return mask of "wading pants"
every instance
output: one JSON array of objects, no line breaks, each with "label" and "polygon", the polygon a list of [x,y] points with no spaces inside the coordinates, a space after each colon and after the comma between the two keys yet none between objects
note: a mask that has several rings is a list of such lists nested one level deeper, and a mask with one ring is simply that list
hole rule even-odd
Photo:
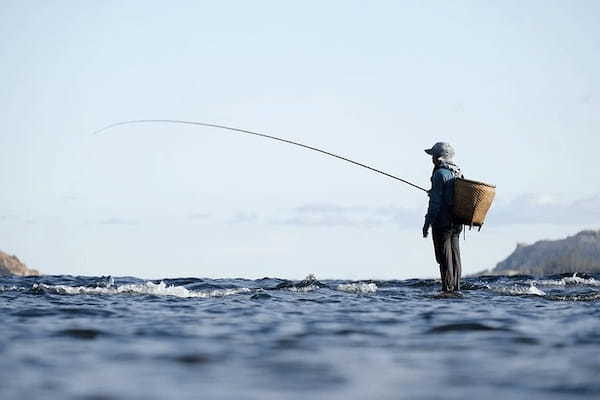
[{"label": "wading pants", "polygon": [[434,246],[436,260],[439,265],[442,285],[442,291],[447,292],[456,291],[460,291],[461,261],[459,243],[460,232],[462,231],[462,225],[446,228],[432,228],[432,235]]}]

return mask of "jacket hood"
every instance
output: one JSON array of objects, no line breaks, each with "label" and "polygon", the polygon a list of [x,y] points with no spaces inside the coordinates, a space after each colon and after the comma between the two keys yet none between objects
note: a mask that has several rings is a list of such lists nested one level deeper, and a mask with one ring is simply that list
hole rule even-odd
[{"label": "jacket hood", "polygon": [[440,159],[440,164],[435,168],[444,168],[450,170],[455,176],[460,177],[462,176],[462,172],[459,166],[454,163],[453,161],[441,160]]}]

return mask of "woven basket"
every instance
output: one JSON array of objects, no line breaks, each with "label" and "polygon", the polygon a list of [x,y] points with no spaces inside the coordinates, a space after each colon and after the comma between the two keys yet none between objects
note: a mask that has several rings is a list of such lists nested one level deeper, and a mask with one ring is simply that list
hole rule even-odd
[{"label": "woven basket", "polygon": [[495,196],[495,186],[481,182],[473,181],[460,178],[456,178],[454,185],[454,197],[453,214],[456,221],[462,224],[472,226],[478,226],[480,229],[483,224],[487,213],[492,203]]}]

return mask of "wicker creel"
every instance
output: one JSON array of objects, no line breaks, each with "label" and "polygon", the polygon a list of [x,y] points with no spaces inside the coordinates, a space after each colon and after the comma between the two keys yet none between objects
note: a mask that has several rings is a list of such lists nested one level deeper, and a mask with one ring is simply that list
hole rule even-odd
[{"label": "wicker creel", "polygon": [[454,197],[453,214],[456,221],[465,225],[481,227],[483,224],[487,213],[492,203],[495,196],[495,186],[485,183],[456,177],[454,185]]}]

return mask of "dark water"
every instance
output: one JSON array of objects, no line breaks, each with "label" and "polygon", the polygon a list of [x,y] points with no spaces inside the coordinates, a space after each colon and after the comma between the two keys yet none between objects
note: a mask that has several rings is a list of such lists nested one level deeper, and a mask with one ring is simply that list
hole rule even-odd
[{"label": "dark water", "polygon": [[466,278],[462,297],[439,298],[439,282],[431,280],[375,281],[354,282],[305,280],[301,283],[277,279],[248,280],[170,279],[149,282],[133,278],[55,276],[36,278],[0,278],[0,399],[310,399],[411,399],[518,398],[537,399],[600,398],[600,276],[581,275],[535,279],[529,276]]}]

